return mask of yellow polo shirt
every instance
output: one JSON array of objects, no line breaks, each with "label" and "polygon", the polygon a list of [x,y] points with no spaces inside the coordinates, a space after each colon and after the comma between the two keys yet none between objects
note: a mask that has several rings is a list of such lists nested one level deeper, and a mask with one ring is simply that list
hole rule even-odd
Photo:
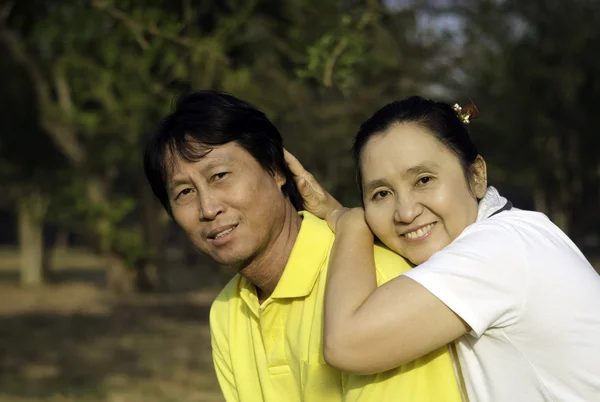
[{"label": "yellow polo shirt", "polygon": [[[326,223],[307,212],[301,212],[303,220],[297,239],[283,274],[271,297],[260,305],[253,285],[240,275],[235,276],[219,295],[211,307],[210,320],[214,364],[221,388],[227,401],[258,402],[326,402],[343,401],[347,402],[374,401],[455,402],[461,399],[448,349],[444,348],[399,368],[378,374],[361,376],[342,373],[328,366],[322,357],[322,332],[324,295],[329,257],[334,237]],[[400,256],[380,247],[376,247],[375,253],[379,285],[409,269],[409,265]]]}]

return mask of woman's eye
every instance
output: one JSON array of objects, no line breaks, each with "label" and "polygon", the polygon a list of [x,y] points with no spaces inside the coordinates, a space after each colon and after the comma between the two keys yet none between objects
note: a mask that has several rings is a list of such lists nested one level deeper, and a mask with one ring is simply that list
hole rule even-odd
[{"label": "woman's eye", "polygon": [[417,182],[417,185],[424,185],[429,183],[432,179],[432,177],[428,176],[423,176],[425,177],[421,177]]},{"label": "woman's eye", "polygon": [[389,195],[389,191],[385,190],[383,190],[376,192],[373,196],[373,200],[380,200],[388,196]]}]

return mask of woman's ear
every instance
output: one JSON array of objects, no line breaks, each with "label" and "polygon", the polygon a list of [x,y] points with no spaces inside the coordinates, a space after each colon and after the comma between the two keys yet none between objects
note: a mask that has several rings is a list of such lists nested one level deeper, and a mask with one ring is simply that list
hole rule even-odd
[{"label": "woman's ear", "polygon": [[487,167],[484,158],[479,154],[471,166],[472,178],[472,190],[477,199],[483,198],[487,190]]}]

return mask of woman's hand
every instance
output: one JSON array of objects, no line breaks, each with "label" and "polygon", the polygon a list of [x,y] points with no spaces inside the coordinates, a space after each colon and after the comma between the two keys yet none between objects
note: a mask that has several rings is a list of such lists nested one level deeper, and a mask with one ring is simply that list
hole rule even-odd
[{"label": "woman's hand", "polygon": [[328,215],[337,216],[334,212],[338,210],[344,210],[343,206],[320,185],[311,173],[305,170],[299,161],[290,153],[284,149],[285,160],[294,176],[298,189],[304,201],[304,205],[307,211],[322,219],[328,219]]},{"label": "woman's hand", "polygon": [[354,232],[361,231],[371,234],[370,230],[365,220],[363,208],[344,208],[342,209],[338,209],[328,213],[326,219],[329,226],[333,232],[335,232],[342,227],[346,230]]}]

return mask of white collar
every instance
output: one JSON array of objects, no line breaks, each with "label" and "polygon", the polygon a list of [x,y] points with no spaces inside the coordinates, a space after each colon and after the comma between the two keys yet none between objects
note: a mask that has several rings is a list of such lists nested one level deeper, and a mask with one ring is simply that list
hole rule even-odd
[{"label": "white collar", "polygon": [[493,186],[489,186],[483,198],[479,201],[478,211],[477,222],[487,218],[491,216],[495,212],[502,208],[506,205],[508,201],[505,197],[501,196],[497,190]]}]

